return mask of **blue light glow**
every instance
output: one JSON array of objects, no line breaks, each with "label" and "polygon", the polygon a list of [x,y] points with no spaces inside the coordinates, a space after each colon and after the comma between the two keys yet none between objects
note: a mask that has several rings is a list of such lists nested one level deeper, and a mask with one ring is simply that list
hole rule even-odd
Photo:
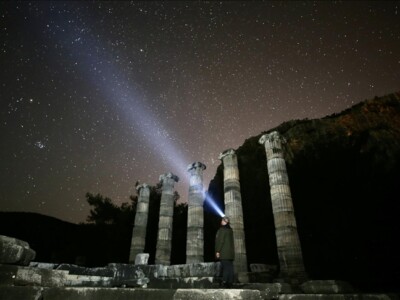
[{"label": "blue light glow", "polygon": [[212,197],[207,193],[205,193],[205,200],[210,206],[218,215],[222,217],[225,216],[224,212],[220,209]]}]

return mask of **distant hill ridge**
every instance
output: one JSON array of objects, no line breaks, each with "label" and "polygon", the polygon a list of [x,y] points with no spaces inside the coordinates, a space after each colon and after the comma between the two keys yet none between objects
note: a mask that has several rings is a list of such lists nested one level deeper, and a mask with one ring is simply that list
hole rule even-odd
[{"label": "distant hill ridge", "polygon": [[277,130],[288,139],[289,160],[297,151],[301,151],[310,138],[316,138],[328,140],[340,136],[347,136],[349,139],[354,138],[360,143],[360,151],[368,151],[369,144],[375,139],[391,140],[391,144],[384,144],[380,143],[381,146],[387,146],[391,148],[398,148],[400,144],[400,92],[380,97],[376,97],[370,100],[366,100],[351,107],[338,114],[333,114],[321,119],[294,121],[286,122],[275,128],[269,131]]}]

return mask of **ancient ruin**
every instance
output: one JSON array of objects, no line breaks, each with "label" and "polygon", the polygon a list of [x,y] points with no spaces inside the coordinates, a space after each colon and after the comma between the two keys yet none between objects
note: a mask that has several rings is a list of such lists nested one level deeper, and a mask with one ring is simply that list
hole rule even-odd
[{"label": "ancient ruin", "polygon": [[240,188],[238,162],[234,149],[229,149],[219,154],[219,159],[222,160],[224,168],[224,193],[225,213],[230,219],[230,223],[234,233],[235,255],[234,266],[235,272],[247,272],[248,269],[247,264],[246,248],[245,241],[243,217],[242,202]]},{"label": "ancient ruin", "polygon": [[203,208],[204,200],[203,177],[203,171],[207,168],[202,162],[196,162],[189,165],[187,169],[190,174],[189,188],[188,209],[187,239],[186,256],[186,263],[199,263],[204,261],[204,215]]},{"label": "ancient ruin", "polygon": [[173,214],[174,210],[174,183],[180,179],[170,172],[159,176],[162,187],[155,265],[147,265],[149,254],[144,252],[149,206],[150,188],[146,183],[136,187],[139,194],[130,250],[129,264],[111,263],[104,267],[88,268],[75,265],[34,262],[35,253],[25,241],[0,235],[0,299],[44,299],[48,300],[87,299],[242,299],[270,300],[305,299],[399,299],[389,294],[359,294],[346,282],[334,280],[307,280],[297,228],[284,155],[284,139],[277,131],[261,136],[259,143],[265,146],[279,262],[279,267],[261,264],[250,264],[248,273],[238,162],[234,149],[228,149],[219,155],[224,167],[224,192],[225,214],[230,217],[235,239],[235,270],[238,277],[233,289],[221,289],[217,280],[220,274],[220,262],[204,262],[204,225],[203,206],[204,202],[203,171],[207,168],[202,162],[191,163],[187,169],[190,176],[187,231],[186,264],[178,265],[170,265]]},{"label": "ancient ruin", "polygon": [[300,242],[298,234],[288,177],[283,152],[282,143],[284,140],[276,131],[264,135],[260,138],[259,143],[264,145],[266,151],[269,181],[274,220],[278,254],[279,259],[280,273],[279,277],[287,280],[293,283],[300,283],[305,281],[307,277],[305,272],[302,255]]},{"label": "ancient ruin", "polygon": [[172,234],[173,214],[174,210],[174,183],[179,181],[179,178],[175,175],[171,173],[167,173],[160,176],[160,181],[162,184],[162,190],[160,207],[159,224],[157,244],[156,251],[156,264],[169,265],[170,263],[171,246]]},{"label": "ancient ruin", "polygon": [[144,252],[145,246],[146,231],[147,225],[149,205],[150,189],[148,185],[144,183],[136,187],[136,188],[139,193],[134,226],[132,233],[131,250],[130,248],[129,262],[134,263],[137,255]]}]

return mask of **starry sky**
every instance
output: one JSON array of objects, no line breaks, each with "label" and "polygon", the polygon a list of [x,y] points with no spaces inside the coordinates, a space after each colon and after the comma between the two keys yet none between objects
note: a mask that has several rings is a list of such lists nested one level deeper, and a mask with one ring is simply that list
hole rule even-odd
[{"label": "starry sky", "polygon": [[188,164],[198,161],[205,163],[204,184],[206,189],[219,164],[218,154],[229,148],[238,148],[248,138],[292,119],[317,118],[339,112],[361,101],[400,90],[400,2],[326,1],[317,2],[307,1],[233,1],[213,2],[197,1],[158,2],[122,1],[0,1],[0,106],[0,211],[25,211],[41,213],[75,223],[84,221],[90,210],[84,195],[89,192],[111,198],[118,205],[129,200],[129,195],[136,194],[134,182],[156,184],[161,174],[172,172],[181,178],[174,186],[181,196],[180,201],[188,201]]}]

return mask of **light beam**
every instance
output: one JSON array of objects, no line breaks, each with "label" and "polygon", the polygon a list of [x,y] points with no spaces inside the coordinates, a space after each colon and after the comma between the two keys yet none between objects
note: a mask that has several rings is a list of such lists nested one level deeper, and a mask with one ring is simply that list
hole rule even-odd
[{"label": "light beam", "polygon": [[221,209],[216,203],[214,199],[207,193],[205,193],[205,200],[210,206],[214,211],[216,213],[220,216],[223,217],[225,216],[224,212]]}]

